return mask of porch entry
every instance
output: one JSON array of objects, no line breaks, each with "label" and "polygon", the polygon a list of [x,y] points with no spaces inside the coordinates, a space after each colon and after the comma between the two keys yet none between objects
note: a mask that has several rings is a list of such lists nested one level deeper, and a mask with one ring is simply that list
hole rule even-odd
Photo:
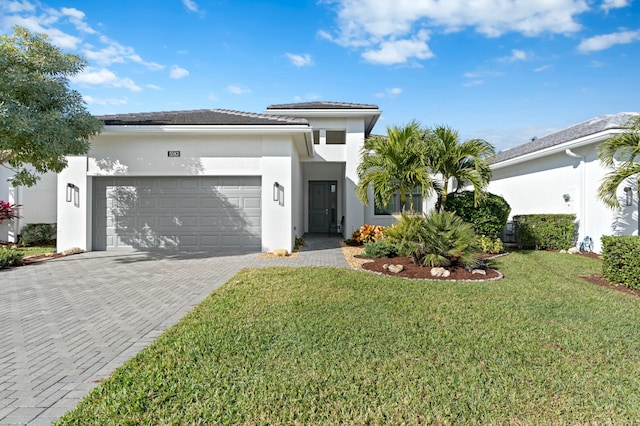
[{"label": "porch entry", "polygon": [[309,181],[309,233],[336,232],[338,223],[337,218],[337,181]]}]

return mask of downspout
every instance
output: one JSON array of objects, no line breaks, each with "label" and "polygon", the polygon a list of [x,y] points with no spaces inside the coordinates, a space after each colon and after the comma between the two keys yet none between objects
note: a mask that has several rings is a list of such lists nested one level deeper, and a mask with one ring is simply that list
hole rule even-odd
[{"label": "downspout", "polygon": [[578,158],[580,161],[580,166],[582,169],[580,189],[580,200],[579,223],[579,229],[583,232],[579,232],[579,239],[586,236],[587,223],[586,218],[586,168],[585,157],[577,154],[570,149],[565,149],[565,154],[573,158]]}]

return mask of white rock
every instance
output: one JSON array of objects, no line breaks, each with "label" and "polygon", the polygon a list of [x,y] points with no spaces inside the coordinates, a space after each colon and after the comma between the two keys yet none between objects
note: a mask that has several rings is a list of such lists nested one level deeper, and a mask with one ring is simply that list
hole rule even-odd
[{"label": "white rock", "polygon": [[274,256],[280,257],[284,257],[289,256],[289,252],[285,249],[276,249],[272,252]]},{"label": "white rock", "polygon": [[579,253],[579,249],[575,247],[570,248],[567,252],[567,253],[572,254],[577,254]]},{"label": "white rock", "polygon": [[393,264],[388,266],[388,271],[394,273],[398,273],[404,270],[404,269],[403,265],[393,265]]},{"label": "white rock", "polygon": [[450,273],[449,271],[442,267],[433,267],[435,268],[431,268],[430,274],[435,277],[447,277],[451,274]]},{"label": "white rock", "polygon": [[487,272],[485,270],[479,269],[475,269],[470,272],[473,274],[487,275]]},{"label": "white rock", "polygon": [[83,253],[84,251],[78,247],[72,247],[63,251],[62,254],[64,256]]}]

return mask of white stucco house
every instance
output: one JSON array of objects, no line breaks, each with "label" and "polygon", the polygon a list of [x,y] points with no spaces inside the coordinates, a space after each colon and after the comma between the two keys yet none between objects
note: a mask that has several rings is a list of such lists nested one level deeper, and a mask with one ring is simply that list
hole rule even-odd
[{"label": "white stucco house", "polygon": [[296,238],[306,233],[338,233],[349,234],[367,222],[374,214],[374,206],[364,206],[355,195],[360,150],[382,112],[376,105],[329,102],[303,103],[271,105],[261,114],[218,109],[113,115],[97,117],[105,123],[102,133],[92,139],[90,152],[85,156],[69,157],[67,168],[57,176],[57,198],[58,250],[76,246],[84,250],[210,250],[230,251],[292,249]]},{"label": "white stucco house", "polygon": [[[609,138],[624,131],[624,126],[635,113],[620,113],[611,115],[604,115],[498,153],[492,163],[493,176],[488,189],[492,193],[503,196],[512,208],[511,216],[526,214],[552,214],[567,213],[576,215],[578,223],[578,243],[588,236],[592,238],[595,252],[601,252],[600,237],[604,235],[638,235],[638,208],[637,189],[634,181],[618,189],[622,208],[613,210],[605,206],[597,197],[597,191],[602,179],[609,171],[602,166],[597,155],[598,146]],[[508,227],[504,236],[508,239],[512,230]]]}]

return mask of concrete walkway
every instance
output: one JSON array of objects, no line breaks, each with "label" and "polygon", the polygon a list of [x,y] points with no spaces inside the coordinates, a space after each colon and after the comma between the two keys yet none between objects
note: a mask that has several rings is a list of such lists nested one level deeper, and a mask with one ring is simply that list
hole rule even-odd
[{"label": "concrete walkway", "polygon": [[19,424],[48,425],[76,405],[97,384],[175,323],[213,291],[220,287],[241,269],[268,266],[347,266],[339,246],[339,237],[305,236],[307,245],[296,258],[261,258],[257,253],[233,255],[213,255],[209,253],[177,254],[91,252],[12,269],[0,271],[0,425]]}]

